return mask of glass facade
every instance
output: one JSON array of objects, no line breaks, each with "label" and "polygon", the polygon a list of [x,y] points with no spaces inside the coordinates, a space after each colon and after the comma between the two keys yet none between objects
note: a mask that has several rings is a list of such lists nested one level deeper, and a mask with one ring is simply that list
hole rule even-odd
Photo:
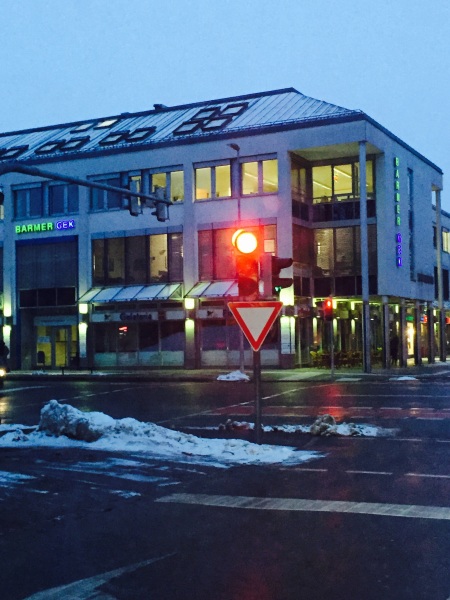
[{"label": "glass facade", "polygon": [[92,261],[93,285],[143,284],[157,282],[183,281],[183,246],[181,233],[171,233],[169,234],[158,234],[147,236],[133,236],[121,238],[111,238],[92,240]]}]

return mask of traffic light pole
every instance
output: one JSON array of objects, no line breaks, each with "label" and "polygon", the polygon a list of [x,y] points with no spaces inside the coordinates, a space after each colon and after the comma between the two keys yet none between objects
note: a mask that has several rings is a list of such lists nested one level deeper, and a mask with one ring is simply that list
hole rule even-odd
[{"label": "traffic light pole", "polygon": [[330,330],[330,359],[331,377],[334,378],[335,372],[334,341],[334,333],[333,320],[329,320]]},{"label": "traffic light pole", "polygon": [[255,440],[256,444],[261,444],[262,427],[261,424],[261,364],[260,350],[256,351],[253,351],[253,374],[255,394]]}]

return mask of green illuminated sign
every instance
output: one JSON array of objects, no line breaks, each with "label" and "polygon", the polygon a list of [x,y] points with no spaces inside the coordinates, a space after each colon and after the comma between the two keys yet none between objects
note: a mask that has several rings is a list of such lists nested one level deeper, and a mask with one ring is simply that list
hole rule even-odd
[{"label": "green illuminated sign", "polygon": [[61,220],[54,222],[32,223],[20,225],[15,225],[15,234],[37,233],[53,231],[60,231],[71,230],[75,229],[75,219],[70,219],[68,220]]}]

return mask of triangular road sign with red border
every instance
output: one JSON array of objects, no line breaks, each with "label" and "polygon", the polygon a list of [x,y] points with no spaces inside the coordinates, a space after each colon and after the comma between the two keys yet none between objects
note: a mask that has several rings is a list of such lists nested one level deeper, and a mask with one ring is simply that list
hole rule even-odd
[{"label": "triangular road sign with red border", "polygon": [[254,351],[258,351],[281,310],[283,303],[280,301],[257,301],[253,302],[229,302],[228,306],[235,319],[239,325]]}]

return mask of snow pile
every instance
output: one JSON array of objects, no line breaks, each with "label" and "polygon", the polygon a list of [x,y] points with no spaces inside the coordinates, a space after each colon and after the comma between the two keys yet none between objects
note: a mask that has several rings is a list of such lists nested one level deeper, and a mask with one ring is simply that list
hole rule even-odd
[{"label": "snow pile", "polygon": [[244,373],[239,370],[237,370],[225,375],[219,375],[216,380],[225,381],[246,381],[246,382],[250,381],[250,377]]},{"label": "snow pile", "polygon": [[416,377],[412,376],[405,376],[407,375],[403,376],[392,377],[388,380],[393,381],[418,381],[418,379]]},{"label": "snow pile", "polygon": [[207,464],[211,466],[228,466],[234,464],[298,464],[321,456],[318,452],[299,451],[292,447],[285,446],[259,445],[238,439],[203,439],[196,436],[164,428],[153,423],[140,422],[132,418],[127,418],[116,420],[102,413],[97,412],[85,413],[71,406],[61,404],[56,400],[52,400],[42,408],[40,423],[36,430],[26,435],[20,430],[9,432],[0,438],[0,447],[17,446],[46,446],[87,447],[107,451],[138,451],[162,458]]},{"label": "snow pile", "polygon": [[[392,429],[387,429],[371,425],[350,423],[345,422],[338,424],[334,418],[329,413],[318,417],[312,425],[267,425],[263,426],[263,431],[267,433],[275,432],[290,433],[288,434],[302,433],[323,436],[329,436],[333,435],[347,437],[353,436],[376,437],[395,435],[396,430]],[[245,421],[233,421],[229,419],[223,424],[219,424],[218,431],[238,432],[254,430],[254,423],[250,423]]]}]

